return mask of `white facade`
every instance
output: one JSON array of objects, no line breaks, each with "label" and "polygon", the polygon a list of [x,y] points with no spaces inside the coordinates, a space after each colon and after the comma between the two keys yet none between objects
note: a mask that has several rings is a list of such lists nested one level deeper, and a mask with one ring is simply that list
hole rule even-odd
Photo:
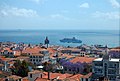
[{"label": "white facade", "polygon": [[48,62],[49,60],[49,52],[47,51],[40,51],[40,53],[38,54],[31,54],[30,57],[30,62],[31,62],[36,65],[40,65],[45,62]]},{"label": "white facade", "polygon": [[107,78],[111,81],[115,81],[118,75],[119,77],[120,73],[120,59],[116,59],[108,57],[109,58],[99,58],[94,60],[93,63],[93,70],[92,70],[96,77],[109,77]]},{"label": "white facade", "polygon": [[36,78],[41,77],[42,79],[42,73],[39,71],[36,70],[28,73],[28,77],[29,81],[35,81]]}]

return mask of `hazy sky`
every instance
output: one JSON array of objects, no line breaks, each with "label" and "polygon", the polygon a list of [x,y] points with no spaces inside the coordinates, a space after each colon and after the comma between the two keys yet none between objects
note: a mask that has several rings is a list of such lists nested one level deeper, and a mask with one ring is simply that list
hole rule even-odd
[{"label": "hazy sky", "polygon": [[0,0],[0,29],[85,29],[89,30],[90,29],[111,29],[118,30],[119,28],[120,11],[119,13],[120,6],[120,0]]}]

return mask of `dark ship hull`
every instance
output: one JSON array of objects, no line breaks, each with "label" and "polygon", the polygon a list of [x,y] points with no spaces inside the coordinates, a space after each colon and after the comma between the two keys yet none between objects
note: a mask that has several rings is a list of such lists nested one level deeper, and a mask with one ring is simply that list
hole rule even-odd
[{"label": "dark ship hull", "polygon": [[74,37],[72,38],[65,38],[61,40],[60,41],[60,42],[67,43],[82,43],[82,41],[77,39]]}]

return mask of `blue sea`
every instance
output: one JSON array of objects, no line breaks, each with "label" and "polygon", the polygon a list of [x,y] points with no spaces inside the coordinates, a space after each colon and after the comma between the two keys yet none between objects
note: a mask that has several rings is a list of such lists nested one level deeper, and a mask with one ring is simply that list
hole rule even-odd
[{"label": "blue sea", "polygon": [[[69,46],[78,46],[82,44],[93,45],[97,44],[104,45],[108,45],[110,47],[114,47],[119,46],[120,40],[119,41],[120,35],[119,30],[0,30],[0,42],[6,42],[8,41],[17,43],[22,42],[29,44],[29,43],[34,44],[44,43],[44,41],[46,37],[47,36],[50,41],[50,45],[54,45]],[[71,37],[76,37],[78,39],[82,40],[82,43],[62,43],[58,40],[65,38],[73,38]]]}]

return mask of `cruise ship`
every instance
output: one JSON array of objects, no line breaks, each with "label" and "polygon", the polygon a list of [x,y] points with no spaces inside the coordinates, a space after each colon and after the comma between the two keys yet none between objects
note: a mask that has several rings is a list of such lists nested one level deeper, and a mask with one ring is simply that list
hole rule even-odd
[{"label": "cruise ship", "polygon": [[72,38],[65,38],[60,40],[60,42],[67,43],[82,43],[82,41],[77,39],[74,37]]}]

